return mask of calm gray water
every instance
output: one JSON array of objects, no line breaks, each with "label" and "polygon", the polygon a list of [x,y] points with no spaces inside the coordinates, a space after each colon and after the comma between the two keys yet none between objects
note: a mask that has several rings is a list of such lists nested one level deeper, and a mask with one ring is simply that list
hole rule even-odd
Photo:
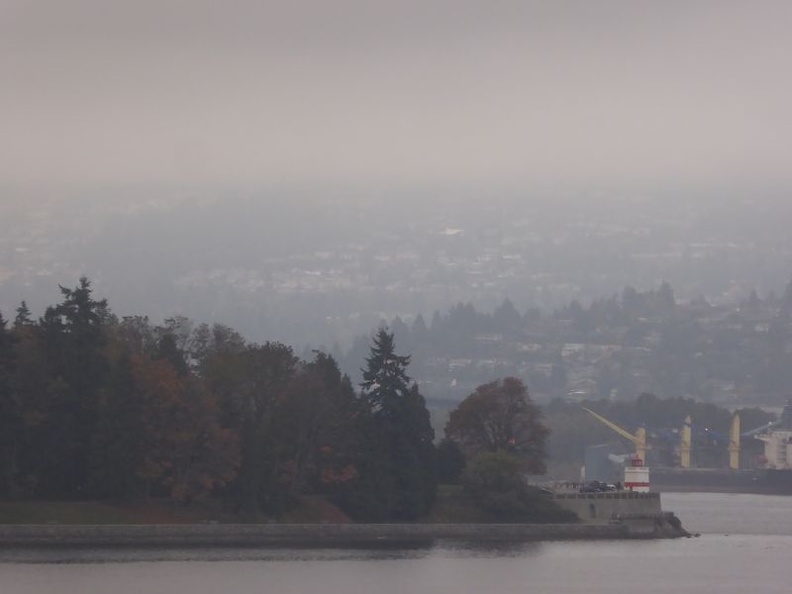
[{"label": "calm gray water", "polygon": [[792,587],[792,497],[708,494],[664,494],[663,508],[675,511],[689,531],[703,533],[699,538],[658,541],[582,542],[536,543],[512,547],[441,546],[414,550],[314,550],[86,551],[0,551],[0,594],[92,594],[97,593],[126,594],[293,593],[352,594],[373,592],[377,594],[417,593],[492,594],[533,593],[706,593],[731,594],[789,592]]}]

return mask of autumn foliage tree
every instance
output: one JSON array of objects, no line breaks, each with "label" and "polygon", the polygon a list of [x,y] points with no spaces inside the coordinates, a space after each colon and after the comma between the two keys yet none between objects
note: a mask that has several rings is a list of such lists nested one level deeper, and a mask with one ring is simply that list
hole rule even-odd
[{"label": "autumn foliage tree", "polygon": [[138,476],[156,487],[175,500],[188,500],[198,498],[231,481],[236,474],[239,460],[237,438],[233,432],[219,425],[216,403],[204,384],[192,377],[183,377],[166,361],[139,357],[132,360],[132,370],[142,403],[141,409],[142,449]]},{"label": "autumn foliage tree", "polygon": [[549,432],[542,422],[540,408],[530,399],[527,389],[518,378],[508,377],[480,386],[453,410],[446,426],[446,439],[458,445],[466,457],[466,467],[461,476],[461,484],[476,505],[494,521],[511,522],[574,521],[574,515],[564,511],[542,494],[540,490],[526,485],[525,474],[541,474],[545,472],[545,442]]},{"label": "autumn foliage tree", "polygon": [[335,360],[325,353],[316,352],[313,360],[299,365],[286,398],[282,404],[277,434],[278,439],[283,445],[289,471],[283,475],[285,487],[291,497],[303,492],[334,494],[334,488],[357,477],[358,471],[355,465],[355,457],[360,445],[354,430],[354,422],[358,412],[358,404],[354,390],[348,377],[342,375]]},{"label": "autumn foliage tree", "polygon": [[231,343],[219,344],[208,353],[202,367],[202,373],[209,383],[210,389],[217,396],[224,423],[239,436],[240,458],[239,472],[230,485],[228,494],[234,509],[251,514],[263,509],[273,511],[281,507],[283,493],[280,477],[286,463],[282,446],[276,439],[279,411],[287,395],[298,361],[291,348],[279,343],[267,343],[263,345]]},{"label": "autumn foliage tree", "polygon": [[509,377],[478,386],[451,414],[445,430],[446,436],[458,443],[469,459],[483,452],[507,452],[521,460],[523,472],[542,475],[545,471],[545,442],[549,432],[542,423],[540,408],[532,401],[524,384],[518,378]]}]

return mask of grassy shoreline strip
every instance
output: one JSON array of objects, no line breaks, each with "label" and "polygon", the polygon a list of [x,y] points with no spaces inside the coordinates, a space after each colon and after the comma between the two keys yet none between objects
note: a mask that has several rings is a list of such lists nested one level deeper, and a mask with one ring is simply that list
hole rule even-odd
[{"label": "grassy shoreline strip", "polygon": [[361,546],[369,543],[386,544],[429,542],[436,540],[457,540],[477,542],[646,538],[666,538],[683,535],[634,528],[627,523],[596,525],[574,524],[312,524],[233,525],[229,524],[167,525],[0,525],[0,547],[122,546],[135,547],[277,546]]}]

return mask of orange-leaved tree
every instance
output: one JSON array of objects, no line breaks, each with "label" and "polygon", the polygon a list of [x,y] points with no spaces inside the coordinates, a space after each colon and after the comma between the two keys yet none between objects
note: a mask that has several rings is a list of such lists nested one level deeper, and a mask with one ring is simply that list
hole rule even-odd
[{"label": "orange-leaved tree", "polygon": [[545,472],[545,441],[550,431],[541,423],[541,412],[538,406],[531,400],[526,387],[518,378],[507,377],[477,387],[451,414],[445,430],[448,437],[456,442],[469,459],[483,452],[507,452],[519,458],[526,473],[541,474]]}]

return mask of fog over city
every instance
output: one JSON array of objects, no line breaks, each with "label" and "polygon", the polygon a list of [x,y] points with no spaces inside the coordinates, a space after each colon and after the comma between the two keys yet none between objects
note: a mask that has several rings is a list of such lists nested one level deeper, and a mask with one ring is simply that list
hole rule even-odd
[{"label": "fog over city", "polygon": [[520,312],[609,297],[631,286],[642,292],[671,282],[677,300],[735,304],[752,294],[782,293],[792,273],[792,247],[788,238],[792,85],[792,4],[785,1],[474,1],[470,0],[320,1],[96,0],[3,0],[0,21],[0,232],[0,308],[8,319],[23,298],[37,315],[83,274],[119,315],[149,315],[154,321],[176,315],[232,325],[252,340],[283,340],[295,345],[342,345],[398,316],[406,322],[468,302],[486,313],[508,298]]}]

